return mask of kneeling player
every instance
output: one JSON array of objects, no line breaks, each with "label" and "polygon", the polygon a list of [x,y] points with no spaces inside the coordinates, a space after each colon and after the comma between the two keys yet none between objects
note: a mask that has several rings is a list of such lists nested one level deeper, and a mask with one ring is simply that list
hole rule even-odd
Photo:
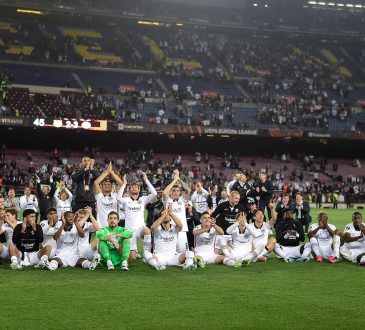
[{"label": "kneeling player", "polygon": [[275,249],[276,239],[273,237],[269,237],[270,232],[276,221],[276,214],[274,206],[271,202],[268,206],[271,210],[271,218],[268,223],[263,221],[265,217],[263,211],[259,209],[254,213],[253,218],[253,223],[246,225],[247,231],[253,236],[252,242],[256,249],[262,249],[262,251],[257,258],[252,261],[266,262],[269,254]]},{"label": "kneeling player", "polygon": [[189,251],[181,253],[177,252],[178,235],[183,227],[182,223],[178,217],[173,213],[171,205],[163,211],[161,217],[152,224],[151,229],[154,239],[154,251],[153,255],[149,252],[145,253],[145,259],[151,266],[158,270],[164,270],[168,266],[183,266],[190,269],[194,269],[194,264],[193,260],[194,256],[193,252]]},{"label": "kneeling player", "polygon": [[230,252],[228,247],[223,244],[227,241],[222,239],[220,247],[222,251],[225,255],[234,259],[243,266],[247,265],[261,253],[264,247],[263,245],[257,249],[255,247],[252,243],[252,236],[246,229],[247,223],[247,219],[245,214],[242,212],[236,216],[237,221],[234,224],[227,228],[226,232],[232,236],[232,248]]},{"label": "kneeling player", "polygon": [[96,266],[95,261],[93,262],[81,257],[78,252],[78,244],[79,238],[84,238],[84,231],[80,226],[78,221],[79,213],[74,214],[70,211],[66,211],[62,216],[62,222],[57,224],[55,229],[56,231],[53,237],[55,240],[57,245],[56,252],[55,256],[50,263],[50,270],[55,270],[59,267],[74,267],[78,266],[87,269],[94,270]]},{"label": "kneeling player", "polygon": [[333,224],[328,224],[328,215],[324,212],[320,212],[317,218],[319,224],[312,224],[309,228],[308,237],[309,237],[313,255],[315,256],[317,262],[322,262],[324,258],[331,263],[335,263],[339,261],[340,237],[336,235],[336,228]]},{"label": "kneeling player", "polygon": [[355,212],[352,216],[352,223],[346,225],[345,230],[343,234],[343,239],[345,243],[341,247],[340,251],[342,256],[347,260],[360,265],[365,266],[365,226],[362,220],[362,216],[360,212]]},{"label": "kneeling player", "polygon": [[12,239],[14,244],[10,245],[9,248],[11,259],[11,269],[22,269],[23,266],[39,265],[41,267],[49,267],[49,263],[48,258],[51,251],[51,246],[48,245],[41,248],[40,247],[43,240],[43,232],[41,226],[36,223],[36,212],[32,209],[25,209],[23,212],[23,222],[15,226]]},{"label": "kneeling player", "polygon": [[283,220],[277,224],[276,229],[276,236],[277,242],[275,245],[275,252],[279,257],[284,259],[287,262],[293,262],[296,260],[299,262],[305,262],[310,260],[309,255],[311,251],[311,245],[309,242],[301,245],[300,243],[304,241],[305,237],[303,228],[302,224],[293,218],[293,212],[290,210],[286,210],[284,213]]},{"label": "kneeling player", "polygon": [[205,267],[205,264],[220,264],[222,263],[229,266],[240,266],[240,264],[237,264],[234,259],[223,255],[215,254],[215,242],[218,236],[223,235],[224,233],[223,229],[217,225],[215,220],[212,218],[208,212],[203,212],[200,217],[201,226],[200,224],[193,230],[193,234],[195,238],[195,256],[194,260],[199,267]]},{"label": "kneeling player", "polygon": [[112,211],[108,215],[108,226],[104,226],[101,230],[96,233],[96,237],[99,241],[99,250],[101,257],[101,264],[106,264],[108,270],[114,270],[115,266],[121,265],[121,270],[129,270],[128,265],[128,259],[130,255],[131,248],[130,243],[130,239],[133,235],[132,232],[122,227],[118,227],[119,219],[118,212]]},{"label": "kneeling player", "polygon": [[[80,226],[84,232],[84,237],[79,237],[78,248],[79,253],[80,257],[87,259],[92,261],[92,265],[96,267],[97,264],[100,260],[100,256],[97,249],[98,241],[96,238],[90,243],[89,242],[90,233],[96,232],[96,231],[100,230],[99,224],[94,217],[92,213],[92,207],[86,207],[88,208],[78,210],[78,222]],[[89,218],[92,222],[86,222]]]}]

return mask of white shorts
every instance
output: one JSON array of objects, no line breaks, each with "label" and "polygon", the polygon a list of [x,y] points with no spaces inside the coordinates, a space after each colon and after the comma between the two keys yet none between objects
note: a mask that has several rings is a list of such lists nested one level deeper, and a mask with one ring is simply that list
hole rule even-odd
[{"label": "white shorts", "polygon": [[216,240],[215,243],[215,248],[217,249],[221,249],[221,244],[226,245],[232,245],[232,236],[230,235],[226,235],[226,234],[224,235],[219,235]]},{"label": "white shorts", "polygon": [[283,251],[287,257],[288,258],[300,258],[302,255],[301,251],[300,253],[301,245],[297,246],[283,246],[279,244],[280,247]]},{"label": "white shorts", "polygon": [[196,252],[195,254],[196,256],[200,256],[206,264],[215,264],[215,262],[216,258],[222,256],[213,252],[208,252],[202,251],[200,252]]},{"label": "white shorts", "polygon": [[154,254],[154,256],[156,256],[159,263],[160,264],[166,266],[182,266],[179,261],[179,258],[182,253],[160,253],[158,254]]},{"label": "white shorts", "polygon": [[188,243],[187,236],[186,232],[179,232],[176,246],[177,252],[182,253],[188,250]]},{"label": "white shorts", "polygon": [[9,249],[6,245],[2,245],[3,250],[0,255],[0,258],[3,259],[10,260],[10,256]]},{"label": "white shorts", "polygon": [[268,239],[264,238],[265,239],[253,240],[252,243],[255,248],[256,248],[260,246],[264,246],[265,247],[267,245],[268,241]]},{"label": "white shorts", "polygon": [[80,258],[80,256],[76,254],[67,253],[57,252],[56,254],[56,258],[60,259],[63,265],[61,266],[63,267],[67,267],[67,266],[71,267],[75,267],[77,262]]},{"label": "white shorts", "polygon": [[332,247],[332,244],[319,244],[318,246],[320,254],[324,259],[328,259],[329,256],[335,256],[335,253]]},{"label": "white shorts", "polygon": [[35,251],[37,252],[24,252],[23,259],[18,258],[18,263],[19,261],[21,265],[26,266],[32,266],[37,264],[41,261],[40,260],[38,257],[38,252],[40,251]]},{"label": "white shorts", "polygon": [[97,251],[93,251],[90,246],[82,246],[78,248],[79,252],[80,259],[81,258],[83,258],[91,261],[97,253]]},{"label": "white shorts", "polygon": [[341,254],[345,259],[354,263],[358,263],[357,261],[357,257],[361,254],[365,253],[365,248],[358,249],[352,248],[352,249],[348,247],[349,246],[345,243],[342,247],[341,245],[340,252]]},{"label": "white shorts", "polygon": [[136,251],[137,249],[137,239],[140,239],[140,235],[141,231],[144,227],[144,226],[136,230],[130,230],[133,234],[133,235],[130,239],[130,247],[131,251],[134,250]]},{"label": "white shorts", "polygon": [[250,254],[252,249],[252,245],[250,244],[251,245],[247,247],[243,246],[240,248],[232,249],[231,252],[232,256],[236,259],[234,260],[241,260],[247,258]]}]

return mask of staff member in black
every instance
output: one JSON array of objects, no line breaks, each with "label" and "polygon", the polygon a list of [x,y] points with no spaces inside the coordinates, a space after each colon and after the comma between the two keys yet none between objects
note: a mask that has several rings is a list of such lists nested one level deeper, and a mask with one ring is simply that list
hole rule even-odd
[{"label": "staff member in black", "polygon": [[284,193],[281,200],[277,204],[275,210],[277,214],[277,220],[275,225],[275,229],[276,227],[280,222],[284,220],[284,215],[285,211],[291,210],[291,207],[290,198],[289,194]]},{"label": "staff member in black", "polygon": [[246,175],[242,172],[237,172],[236,175],[236,179],[232,181],[227,185],[227,190],[229,194],[232,191],[238,191],[240,194],[240,202],[239,200],[240,207],[246,209],[247,205],[247,199],[250,193],[252,188],[250,184],[248,182],[247,184],[247,179]]},{"label": "staff member in black", "polygon": [[295,195],[296,199],[294,203],[292,203],[291,210],[295,213],[295,217],[302,225],[305,229],[305,233],[308,233],[308,229],[309,225],[312,220],[311,216],[310,215],[310,206],[308,202],[303,200],[303,194],[299,192]]},{"label": "staff member in black", "polygon": [[185,204],[186,210],[186,217],[188,228],[187,237],[190,250],[194,248],[194,238],[193,231],[195,227],[201,224],[200,221],[200,216],[199,214],[193,206],[191,201],[190,201]]},{"label": "staff member in black", "polygon": [[74,208],[73,208],[75,212],[80,209],[84,209],[86,207],[91,207],[93,212],[94,217],[96,217],[95,202],[96,202],[95,197],[93,191],[93,184],[96,179],[100,174],[98,170],[94,168],[95,161],[89,157],[87,156],[82,158],[82,162],[72,175],[71,177],[73,181],[76,185],[75,193]]},{"label": "staff member in black", "polygon": [[259,202],[258,207],[265,215],[265,209],[267,209],[268,219],[271,219],[271,210],[268,206],[270,203],[274,190],[273,186],[271,181],[267,179],[267,175],[266,172],[261,171],[259,174],[259,181],[256,185],[256,191],[259,198]]},{"label": "staff member in black", "polygon": [[53,172],[49,178],[49,182],[51,186],[51,187],[50,191],[48,185],[43,185],[43,187],[42,187],[40,178],[36,173],[35,175],[37,184],[37,188],[38,204],[40,212],[40,221],[48,219],[47,218],[47,211],[50,207],[54,206],[53,199],[56,188],[55,189],[55,184],[53,180]]}]

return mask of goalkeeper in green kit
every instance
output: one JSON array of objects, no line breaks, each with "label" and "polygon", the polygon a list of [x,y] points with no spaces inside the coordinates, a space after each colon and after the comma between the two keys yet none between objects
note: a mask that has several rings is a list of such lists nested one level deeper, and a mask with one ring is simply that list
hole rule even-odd
[{"label": "goalkeeper in green kit", "polygon": [[109,270],[114,270],[114,266],[121,264],[121,270],[128,270],[128,260],[130,252],[130,243],[129,239],[132,237],[133,233],[126,229],[118,226],[119,218],[118,213],[114,211],[110,211],[108,215],[108,226],[104,226],[101,230],[96,233],[96,237],[99,241],[99,252],[101,256],[101,264],[106,264]]}]

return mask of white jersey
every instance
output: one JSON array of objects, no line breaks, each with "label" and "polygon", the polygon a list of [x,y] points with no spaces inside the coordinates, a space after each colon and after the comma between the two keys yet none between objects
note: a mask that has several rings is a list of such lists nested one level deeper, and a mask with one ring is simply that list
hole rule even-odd
[{"label": "white jersey", "polygon": [[[365,236],[362,238],[353,242],[350,242],[346,243],[349,248],[352,249],[361,249],[365,248]],[[357,230],[354,226],[353,223],[349,223],[351,224],[346,225],[344,233],[350,233],[351,237],[355,237],[363,235],[362,234],[361,230]]]},{"label": "white jersey", "polygon": [[[217,235],[214,227],[210,227],[212,228],[207,232],[202,233],[198,235],[195,235],[195,253],[198,254],[201,252],[207,252],[214,253],[215,243]],[[199,229],[203,226],[199,225],[194,229]]]},{"label": "white jersey", "polygon": [[[331,245],[333,241],[333,239],[327,229],[319,229],[316,234],[315,237],[320,245]],[[317,224],[312,224],[309,228],[308,233],[317,229],[319,225]],[[330,224],[327,225],[334,231],[336,230],[336,227],[334,225]]]},{"label": "white jersey", "polygon": [[[129,197],[131,196],[118,198],[118,204],[121,209],[124,209],[125,217],[125,228],[134,232],[144,226],[145,226],[144,216],[145,206],[149,203],[154,201],[157,195],[156,191],[149,181],[146,181],[146,185],[147,185],[150,192],[147,196],[142,196],[135,199]],[[123,192],[120,193],[123,194]]]},{"label": "white jersey", "polygon": [[[109,212],[113,211],[117,211],[118,207],[118,204],[117,199],[122,196],[123,190],[121,189],[120,188],[118,193],[114,192],[112,192],[109,196],[105,196],[102,192],[95,194],[96,202],[97,220],[100,226],[103,227],[108,225],[107,221]],[[118,195],[120,191],[121,195]]]},{"label": "white jersey", "polygon": [[244,248],[251,247],[253,238],[249,231],[246,228],[245,231],[242,233],[240,232],[239,227],[236,227],[232,232],[231,234],[232,238],[232,247],[234,250],[238,250]]},{"label": "white jersey", "polygon": [[[67,231],[63,230],[60,236],[57,240],[57,254],[61,253],[78,254],[78,243],[79,237],[76,226],[74,225],[73,225],[70,231]],[[56,226],[56,232],[58,229],[58,223]]]},{"label": "white jersey", "polygon": [[84,233],[85,234],[84,237],[79,237],[78,241],[78,245],[79,251],[81,247],[82,248],[88,247],[90,246],[89,241],[89,237],[91,232],[94,232],[94,230],[93,226],[91,222],[86,222],[83,227]]},{"label": "white jersey", "polygon": [[182,225],[182,232],[187,232],[188,230],[187,222],[186,218],[186,214],[185,201],[184,199],[181,195],[177,200],[173,200],[170,196],[164,202],[165,209],[167,205],[171,204],[173,214],[181,221]]},{"label": "white jersey", "polygon": [[26,195],[21,196],[19,200],[19,203],[21,211],[23,211],[26,209],[31,209],[35,211],[36,212],[38,212],[38,200],[36,196],[31,194],[28,198]]},{"label": "white jersey", "polygon": [[53,238],[53,237],[55,233],[62,224],[62,222],[60,221],[53,227],[49,226],[48,221],[49,220],[44,220],[40,222],[41,228],[42,226],[43,236],[43,241],[42,245],[44,246],[49,245],[55,248],[57,247],[56,241]]},{"label": "white jersey", "polygon": [[175,225],[175,224],[170,223],[170,229],[166,231],[161,225],[156,229],[153,235],[154,239],[154,252],[155,254],[166,253],[177,253],[176,248],[178,237],[179,229],[178,231]]},{"label": "white jersey", "polygon": [[[12,241],[13,233],[14,229],[7,223],[5,223],[2,225],[2,229],[4,232],[5,237],[6,241],[6,245],[8,246],[8,245],[13,243]],[[17,224],[19,224],[23,222],[17,221]]]},{"label": "white jersey", "polygon": [[257,243],[266,244],[268,240],[269,235],[271,230],[271,226],[267,222],[263,222],[261,228],[256,227],[255,223],[249,224],[248,223],[247,229],[252,235],[252,242],[253,244]]},{"label": "white jersey", "polygon": [[66,188],[65,189],[68,195],[68,197],[65,201],[61,200],[58,196],[59,196],[60,189],[59,188],[55,191],[55,195],[54,195],[56,202],[56,206],[58,219],[60,219],[62,218],[62,214],[68,211],[71,211],[72,196],[73,196],[71,192]]},{"label": "white jersey", "polygon": [[198,213],[202,213],[206,211],[208,207],[207,198],[208,200],[209,194],[206,190],[203,189],[202,193],[198,194],[197,192],[194,192],[191,197],[191,200],[195,208]]}]

